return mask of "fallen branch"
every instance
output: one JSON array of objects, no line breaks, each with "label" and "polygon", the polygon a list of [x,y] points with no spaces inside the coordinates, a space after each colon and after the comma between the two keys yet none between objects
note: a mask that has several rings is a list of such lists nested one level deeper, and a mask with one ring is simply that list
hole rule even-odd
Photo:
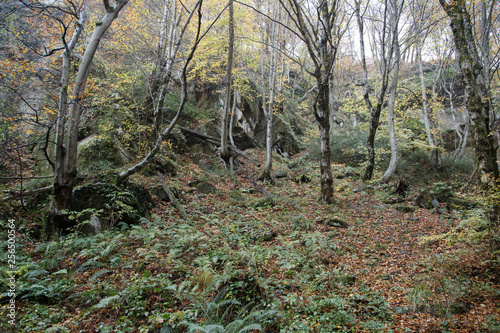
[{"label": "fallen branch", "polygon": [[49,175],[51,176],[42,176],[24,177],[0,177],[0,179],[5,180],[17,180],[22,179],[26,180],[31,179],[43,179],[54,178],[54,175]]},{"label": "fallen branch", "polygon": [[28,196],[36,194],[50,192],[54,186],[52,185],[41,188],[27,191],[18,192],[20,191],[9,191],[14,195],[0,199],[0,203],[23,197],[24,196]]},{"label": "fallen branch", "polygon": [[461,194],[463,194],[467,192],[469,187],[473,182],[475,179],[476,181],[476,175],[478,170],[478,166],[477,165],[473,172],[469,178],[467,182],[461,189]]},{"label": "fallen branch", "polygon": [[275,196],[266,190],[261,186],[254,180],[249,178],[243,178],[250,180],[255,188],[262,193],[267,197],[272,198],[276,197]]},{"label": "fallen branch", "polygon": [[181,216],[184,220],[189,221],[189,218],[184,208],[180,202],[177,199],[171,190],[167,185],[164,179],[162,174],[158,171],[158,179],[163,189],[167,194],[171,202],[175,207],[178,211]]}]

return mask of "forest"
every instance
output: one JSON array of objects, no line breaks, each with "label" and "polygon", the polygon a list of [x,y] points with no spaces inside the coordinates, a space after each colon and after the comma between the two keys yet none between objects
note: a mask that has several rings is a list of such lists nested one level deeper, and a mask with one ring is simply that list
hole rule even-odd
[{"label": "forest", "polygon": [[500,332],[500,103],[500,4],[495,0],[162,0],[2,0],[0,6],[0,332],[149,332],[153,333],[340,332]]}]

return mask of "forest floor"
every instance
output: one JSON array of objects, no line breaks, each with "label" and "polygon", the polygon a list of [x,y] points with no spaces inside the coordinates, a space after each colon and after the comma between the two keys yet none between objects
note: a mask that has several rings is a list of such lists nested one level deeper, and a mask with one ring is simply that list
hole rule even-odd
[{"label": "forest floor", "polygon": [[[230,333],[235,326],[252,333],[252,320],[262,324],[264,332],[499,332],[500,322],[500,289],[489,261],[488,248],[474,228],[462,223],[466,215],[469,222],[475,218],[460,212],[446,212],[419,208],[413,204],[419,189],[409,189],[407,196],[393,203],[392,189],[375,183],[364,184],[351,169],[336,164],[334,205],[319,203],[319,173],[315,165],[307,164],[289,169],[286,177],[277,179],[274,184],[258,183],[274,196],[268,199],[253,181],[258,178],[260,169],[245,160],[235,176],[219,167],[215,158],[207,158],[196,165],[188,155],[179,162],[179,173],[165,182],[174,188],[189,218],[185,221],[170,203],[157,200],[153,215],[139,225],[108,231],[91,237],[73,236],[54,242],[39,242],[21,236],[18,262],[22,265],[18,274],[19,297],[17,318],[19,332],[172,332],[176,331],[210,332],[210,325],[219,325]],[[214,186],[214,193],[202,194],[190,185],[201,180]],[[152,188],[157,184],[157,178],[138,175],[134,180]],[[37,219],[20,213],[18,217],[27,220],[27,228]],[[286,169],[285,161],[276,159],[275,169]],[[263,161],[262,152],[254,151],[252,157]],[[1,323],[2,331],[18,332]],[[8,309],[3,304],[0,316],[6,317]]]}]

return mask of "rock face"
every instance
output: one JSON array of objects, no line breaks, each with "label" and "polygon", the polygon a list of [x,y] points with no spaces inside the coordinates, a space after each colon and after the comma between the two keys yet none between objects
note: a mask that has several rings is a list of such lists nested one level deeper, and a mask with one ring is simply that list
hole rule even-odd
[{"label": "rock face", "polygon": [[[266,119],[262,104],[262,100],[258,95],[259,88],[252,82],[247,81],[246,84],[245,94],[238,96],[235,111],[234,125],[232,131],[235,144],[239,150],[243,150],[260,146],[265,146],[266,140]],[[289,121],[285,119],[282,105],[277,105],[278,112],[275,115],[273,136],[274,148],[283,155],[293,155],[299,152],[300,148],[299,140],[296,138],[296,134]],[[220,137],[220,128],[219,119],[204,124],[199,130],[201,133],[216,137]],[[204,93],[199,95],[198,104],[207,100],[212,100],[207,107],[211,107],[217,98],[213,92],[211,98]]]}]

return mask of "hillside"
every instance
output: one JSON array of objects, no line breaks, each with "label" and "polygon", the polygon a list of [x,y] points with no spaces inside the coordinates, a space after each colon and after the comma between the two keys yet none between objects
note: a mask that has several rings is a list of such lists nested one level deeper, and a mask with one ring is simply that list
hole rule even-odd
[{"label": "hillside", "polygon": [[[500,324],[499,291],[489,264],[480,208],[472,196],[464,198],[473,209],[460,210],[448,200],[449,211],[443,207],[429,209],[418,207],[415,200],[423,187],[457,197],[459,192],[443,183],[411,185],[404,198],[393,194],[393,188],[375,183],[361,183],[357,168],[335,164],[335,205],[325,205],[318,201],[319,176],[316,164],[305,151],[290,160],[275,156],[275,170],[287,171],[286,176],[268,184],[254,182],[261,170],[242,157],[234,174],[224,168],[215,156],[189,151],[177,158],[176,177],[164,176],[166,185],[175,191],[180,205],[176,206],[152,196],[152,213],[135,225],[119,223],[109,230],[93,235],[72,234],[51,242],[35,240],[30,232],[44,218],[35,202],[26,210],[17,210],[15,204],[1,208],[18,222],[16,289],[16,331],[4,321],[0,324],[2,332],[364,332],[497,332]],[[151,190],[162,183],[156,175],[146,176],[139,174],[132,180]],[[246,153],[257,160],[263,160],[264,154],[253,148]],[[7,318],[7,305],[3,304],[0,316]],[[186,212],[188,219],[180,217],[179,206]],[[3,225],[2,238],[7,239],[7,226]]]}]

